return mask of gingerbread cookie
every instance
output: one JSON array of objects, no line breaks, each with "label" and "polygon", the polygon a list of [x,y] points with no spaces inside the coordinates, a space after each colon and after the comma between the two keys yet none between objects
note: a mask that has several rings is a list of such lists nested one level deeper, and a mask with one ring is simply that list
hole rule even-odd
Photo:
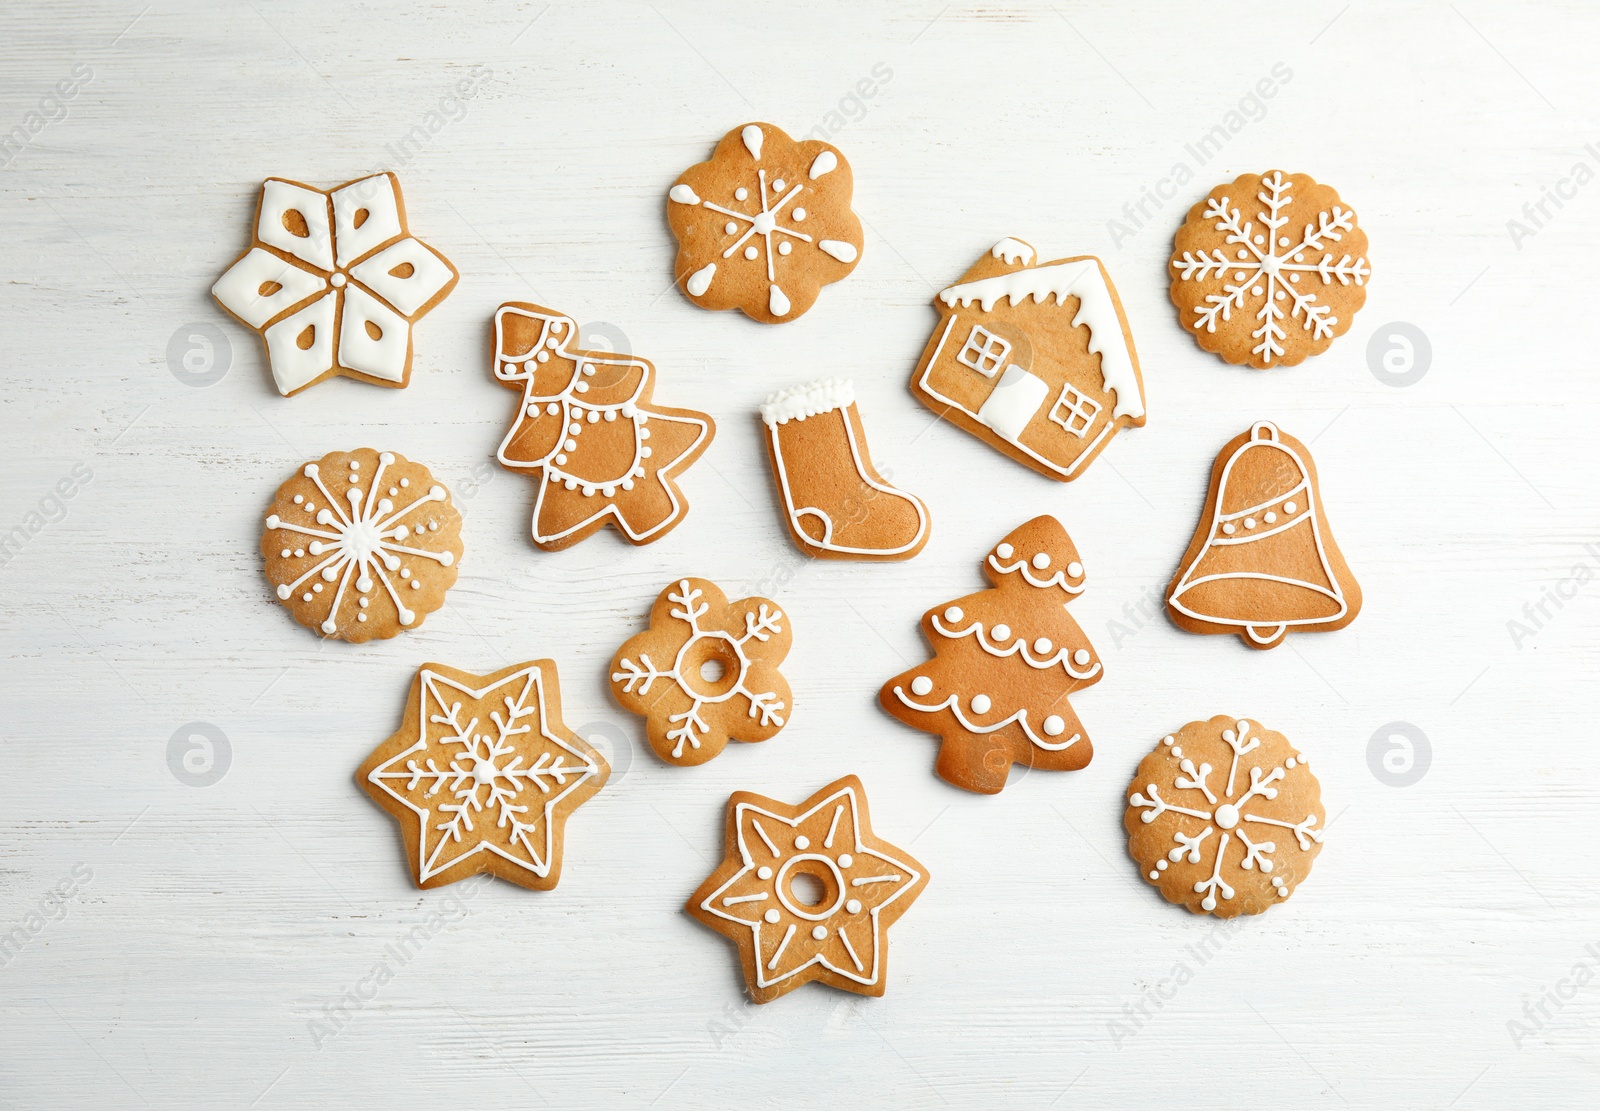
[{"label": "gingerbread cookie", "polygon": [[1122,428],[1145,424],[1143,382],[1127,318],[1108,273],[1098,259],[1088,255],[1035,264],[1034,248],[1018,239],[1002,239],[964,274],[960,282],[938,293],[934,303],[940,317],[909,383],[914,396],[947,420],[1047,477],[1064,482],[1076,478]]},{"label": "gingerbread cookie", "polygon": [[1263,420],[1225,445],[1214,463],[1209,491],[1196,531],[1167,591],[1167,610],[1174,623],[1193,633],[1238,635],[1249,648],[1268,649],[1279,645],[1287,632],[1336,631],[1353,621],[1361,608],[1361,591],[1330,532],[1322,502],[1315,465],[1306,446]]},{"label": "gingerbread cookie", "polygon": [[400,389],[408,384],[412,363],[412,325],[439,304],[457,284],[458,272],[442,255],[410,234],[398,179],[391,173],[380,173],[325,191],[284,179],[268,178],[262,189],[250,248],[214,283],[212,294],[225,309],[263,337],[275,385],[286,397],[336,375]]},{"label": "gingerbread cookie", "polygon": [[731,130],[717,146],[711,159],[685,170],[668,192],[667,220],[680,246],[675,266],[676,282],[697,306],[714,310],[737,308],[756,321],[775,323],[796,319],[813,305],[823,286],[844,279],[857,265],[863,246],[862,225],[851,209],[854,176],[838,148],[819,141],[796,142],[774,124],[752,123]]},{"label": "gingerbread cookie", "polygon": [[641,545],[660,538],[681,521],[688,507],[675,479],[704,452],[715,434],[715,424],[705,412],[661,407],[651,400],[656,368],[646,359],[580,349],[577,322],[562,313],[534,304],[513,302],[500,306],[494,319],[495,378],[523,395],[515,417],[498,451],[498,461],[508,469],[535,475],[539,484],[531,523],[534,544],[552,552],[580,543],[610,520],[630,543]]},{"label": "gingerbread cookie", "polygon": [[419,888],[438,887],[483,872],[535,890],[553,889],[560,877],[566,820],[604,785],[611,769],[602,756],[563,724],[558,675],[553,661],[540,660],[514,665],[483,676],[438,664],[423,664],[411,687],[401,728],[373,751],[357,773],[357,783],[399,822],[413,877]]},{"label": "gingerbread cookie", "polygon": [[729,798],[726,826],[726,858],[686,903],[688,914],[737,942],[750,997],[756,1003],[768,1002],[814,980],[863,995],[883,996],[886,982],[887,930],[922,892],[928,879],[926,869],[903,851],[873,835],[864,791],[858,778],[850,774],[794,807],[750,792],[736,792]]},{"label": "gingerbread cookie", "polygon": [[647,739],[660,758],[679,765],[697,765],[715,758],[731,739],[755,743],[772,738],[785,724],[793,702],[789,685],[777,669],[791,647],[792,633],[784,613],[769,599],[753,597],[730,603],[719,588],[705,579],[685,578],[663,591],[652,607],[648,630],[629,639],[614,655],[611,670],[611,693],[627,711],[646,718]]},{"label": "gingerbread cookie", "polygon": [[803,552],[821,558],[871,560],[907,560],[921,551],[929,536],[929,515],[921,500],[890,485],[872,464],[851,381],[829,378],[773,393],[759,409],[766,428],[768,452],[790,535]]},{"label": "gingerbread cookie", "polygon": [[1046,514],[1018,527],[990,552],[982,568],[992,588],[939,605],[922,615],[922,632],[935,651],[935,658],[888,681],[880,690],[880,703],[890,714],[911,727],[942,737],[936,770],[946,781],[970,791],[995,794],[1004,788],[1012,763],[1048,770],[1076,770],[1090,763],[1093,748],[1067,696],[1102,679],[1102,665],[1086,636],[1065,608],[1085,587],[1086,575],[1073,542],[1056,519]]},{"label": "gingerbread cookie", "polygon": [[389,638],[420,625],[425,615],[441,607],[447,590],[456,582],[461,551],[461,518],[446,488],[436,482],[427,468],[395,453],[364,448],[349,452],[333,452],[306,466],[279,487],[267,517],[261,544],[266,576],[277,597],[300,624],[328,636],[356,643]]},{"label": "gingerbread cookie", "polygon": [[1289,896],[1308,874],[1323,842],[1325,817],[1318,784],[1305,759],[1282,734],[1268,731],[1252,720],[1220,716],[1190,723],[1162,740],[1141,762],[1128,789],[1124,824],[1129,836],[1129,850],[1146,881],[1158,888],[1163,897],[1192,911],[1224,917],[1259,913]]},{"label": "gingerbread cookie", "polygon": [[1325,350],[1337,336],[1347,331],[1366,298],[1367,238],[1335,190],[1308,177],[1273,170],[1261,175],[1249,174],[1217,187],[1191,208],[1174,241],[1169,294],[1183,324],[1203,348],[1234,364],[1247,364],[1257,368],[1296,364]]}]

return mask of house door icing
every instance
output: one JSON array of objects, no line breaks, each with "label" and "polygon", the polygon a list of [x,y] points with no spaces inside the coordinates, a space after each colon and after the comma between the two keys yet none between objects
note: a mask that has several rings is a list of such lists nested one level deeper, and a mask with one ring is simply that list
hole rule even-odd
[{"label": "house door icing", "polygon": [[997,385],[976,414],[979,421],[1010,442],[1019,443],[1022,432],[1048,397],[1049,388],[1043,380],[1012,363],[1007,366]]}]

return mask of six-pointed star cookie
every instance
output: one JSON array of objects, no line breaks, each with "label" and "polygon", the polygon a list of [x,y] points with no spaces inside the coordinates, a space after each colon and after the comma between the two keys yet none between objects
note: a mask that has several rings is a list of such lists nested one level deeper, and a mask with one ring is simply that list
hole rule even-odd
[{"label": "six-pointed star cookie", "polygon": [[395,174],[380,173],[325,191],[285,179],[269,178],[263,185],[250,247],[215,283],[211,292],[227,311],[263,336],[275,385],[285,397],[336,375],[401,389],[408,384],[412,361],[411,327],[449,294],[460,276],[447,259],[409,233],[401,191]]},{"label": "six-pointed star cookie", "polygon": [[730,796],[726,828],[726,859],[688,900],[688,913],[738,943],[751,999],[762,1004],[814,980],[860,994],[878,996],[884,994],[887,957],[885,932],[920,894],[927,881],[927,871],[908,854],[872,834],[865,795],[857,776],[843,777],[795,807],[746,791]]},{"label": "six-pointed star cookie", "polygon": [[358,771],[357,781],[375,801],[399,820],[414,879],[422,889],[439,886],[485,872],[533,889],[552,889],[559,881],[566,818],[604,785],[610,770],[604,758],[562,723],[557,672],[552,660],[517,664],[484,677],[439,664],[424,664],[413,681],[402,728],[377,748]]}]

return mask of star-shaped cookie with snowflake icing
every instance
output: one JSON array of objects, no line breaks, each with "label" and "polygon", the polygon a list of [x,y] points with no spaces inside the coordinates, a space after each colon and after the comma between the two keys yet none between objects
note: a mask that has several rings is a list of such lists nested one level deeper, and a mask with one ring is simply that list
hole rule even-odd
[{"label": "star-shaped cookie with snowflake icing", "polygon": [[1349,328],[1366,298],[1368,240],[1355,215],[1335,190],[1304,175],[1274,170],[1246,175],[1214,189],[1191,209],[1173,244],[1169,293],[1183,324],[1203,347],[1233,364],[1247,364],[1260,369],[1295,364],[1321,352]]},{"label": "star-shaped cookie with snowflake icing", "polygon": [[269,178],[263,185],[249,249],[213,284],[213,296],[230,313],[263,337],[275,385],[287,397],[334,376],[343,376],[397,389],[408,385],[412,362],[412,326],[441,302],[455,286],[460,275],[445,257],[410,234],[398,179],[391,173],[378,173],[325,191],[287,179]]},{"label": "star-shaped cookie with snowflake icing", "polygon": [[839,149],[815,139],[797,142],[774,124],[750,123],[729,131],[718,144],[710,160],[688,168],[668,190],[667,219],[679,246],[675,269],[676,282],[695,305],[712,310],[738,309],[761,323],[779,323],[799,317],[811,307],[823,286],[846,278],[859,261],[864,242],[860,220],[851,209],[854,176]]},{"label": "star-shaped cookie with snowflake icing", "polygon": [[1128,847],[1146,881],[1159,889],[1163,897],[1194,912],[1224,917],[1259,913],[1287,898],[1308,875],[1322,845],[1326,822],[1319,782],[1309,769],[1307,757],[1282,736],[1251,720],[1220,716],[1190,723],[1164,739],[1141,762],[1128,789],[1124,824],[1129,836]]},{"label": "star-shaped cookie with snowflake icing", "polygon": [[734,792],[727,805],[726,859],[686,903],[687,913],[737,942],[750,996],[756,1003],[768,1002],[814,980],[858,994],[881,996],[886,988],[887,930],[921,893],[927,882],[927,870],[905,852],[873,835],[863,786],[856,776],[845,776],[796,806],[748,792]]},{"label": "star-shaped cookie with snowflake icing", "polygon": [[413,878],[421,889],[441,886],[484,872],[532,889],[548,890],[560,880],[566,819],[605,784],[610,768],[602,756],[563,724],[557,670],[552,660],[539,660],[516,665],[482,676],[439,664],[424,664],[413,681],[402,727],[371,754],[357,773],[357,783],[399,822]]}]

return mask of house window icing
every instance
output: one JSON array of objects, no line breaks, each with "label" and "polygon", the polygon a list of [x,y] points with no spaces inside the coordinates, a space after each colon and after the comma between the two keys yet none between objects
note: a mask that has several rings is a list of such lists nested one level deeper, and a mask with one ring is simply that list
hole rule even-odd
[{"label": "house window icing", "polygon": [[979,325],[974,325],[965,343],[957,355],[957,361],[989,378],[993,378],[1005,363],[1011,349],[1011,343]]},{"label": "house window icing", "polygon": [[1066,383],[1057,401],[1050,411],[1049,418],[1080,439],[1084,437],[1102,408],[1100,404],[1080,391],[1070,383]]}]

